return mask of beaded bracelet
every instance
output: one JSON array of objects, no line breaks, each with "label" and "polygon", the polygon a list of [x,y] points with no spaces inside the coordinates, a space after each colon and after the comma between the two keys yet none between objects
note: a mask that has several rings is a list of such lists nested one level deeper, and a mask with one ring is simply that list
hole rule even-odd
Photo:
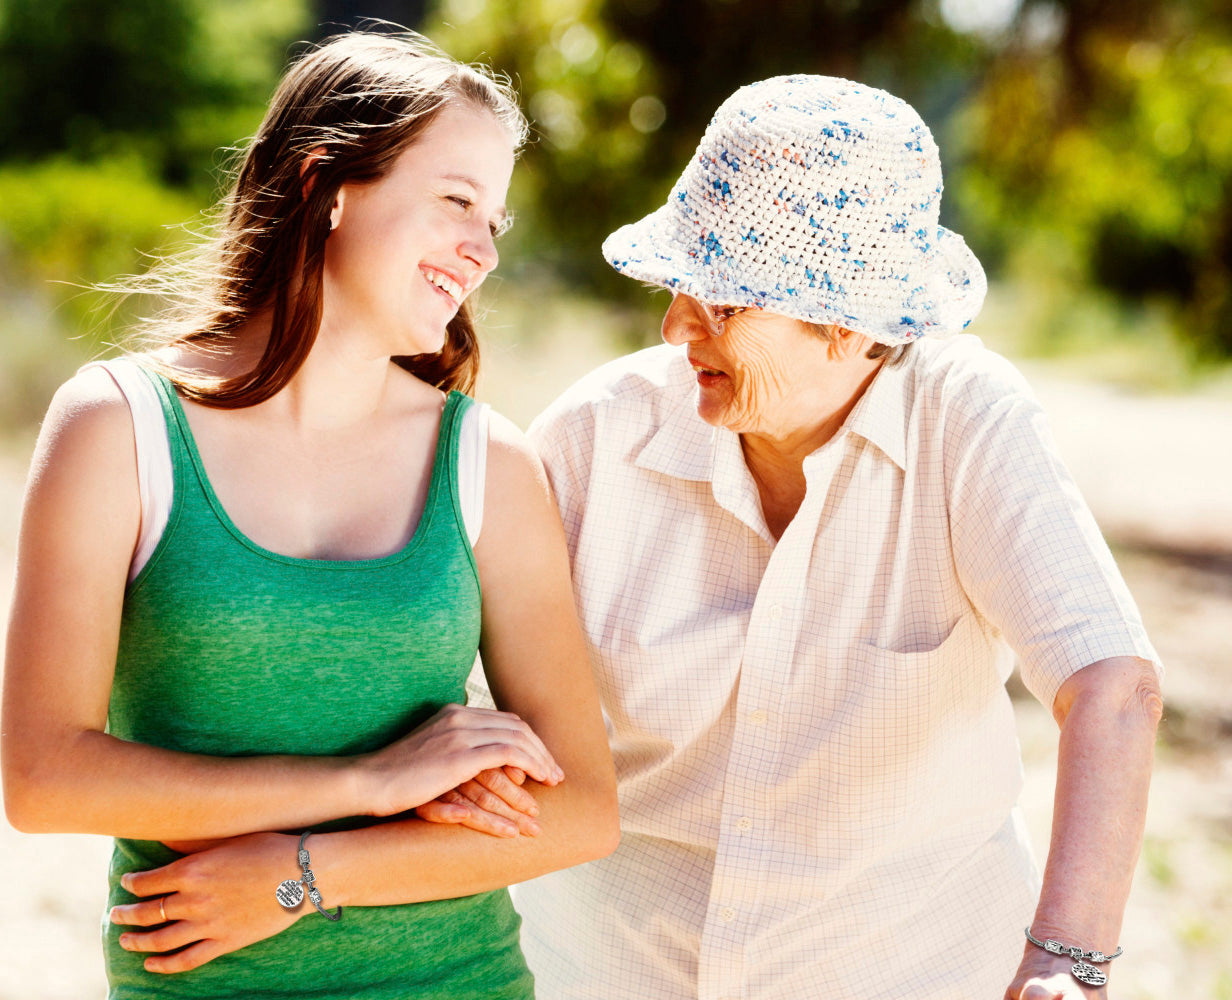
[{"label": "beaded bracelet", "polygon": [[320,913],[332,921],[339,921],[342,910],[340,905],[333,914],[329,912],[322,906],[322,895],[314,884],[315,876],[310,867],[310,856],[304,844],[311,831],[305,831],[300,837],[298,849],[298,861],[302,870],[301,878],[282,881],[276,889],[276,898],[284,908],[293,909],[301,904],[305,895],[304,887],[307,886],[307,896]]},{"label": "beaded bracelet", "polygon": [[1087,962],[1100,963],[1109,962],[1122,954],[1123,950],[1119,945],[1113,954],[1109,955],[1097,950],[1085,951],[1077,946],[1067,946],[1055,939],[1049,938],[1042,942],[1033,936],[1029,926],[1024,931],[1029,942],[1055,955],[1065,954],[1076,960],[1070,971],[1074,978],[1085,985],[1102,986],[1107,983],[1107,977],[1103,972]]}]

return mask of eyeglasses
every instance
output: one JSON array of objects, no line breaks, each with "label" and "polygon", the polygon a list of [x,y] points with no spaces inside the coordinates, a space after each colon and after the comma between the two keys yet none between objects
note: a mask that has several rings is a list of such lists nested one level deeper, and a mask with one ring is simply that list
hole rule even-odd
[{"label": "eyeglasses", "polygon": [[[755,308],[748,306],[729,306],[713,305],[693,299],[702,314],[706,318],[709,331],[713,336],[722,336],[725,331],[725,324],[732,318]],[[680,294],[673,290],[673,296]]]},{"label": "eyeglasses", "polygon": [[744,306],[717,306],[704,303],[699,303],[707,320],[711,335],[716,336],[722,336],[725,332],[725,324],[732,318],[748,311],[752,307]]}]

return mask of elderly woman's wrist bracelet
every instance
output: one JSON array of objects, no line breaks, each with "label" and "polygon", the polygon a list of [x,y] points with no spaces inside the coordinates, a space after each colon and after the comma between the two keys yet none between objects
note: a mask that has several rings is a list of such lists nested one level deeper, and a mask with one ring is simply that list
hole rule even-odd
[{"label": "elderly woman's wrist bracelet", "polygon": [[304,844],[311,831],[305,831],[300,837],[298,849],[298,861],[303,872],[300,879],[285,880],[279,884],[276,890],[276,898],[284,908],[293,909],[299,906],[304,898],[306,885],[308,898],[322,915],[333,921],[339,920],[342,910],[340,905],[333,914],[329,912],[322,906],[322,895],[314,885],[315,876],[310,867],[310,856]]},{"label": "elderly woman's wrist bracelet", "polygon": [[1055,955],[1066,955],[1076,960],[1070,971],[1076,980],[1086,985],[1101,986],[1107,984],[1107,975],[1087,962],[1102,963],[1109,962],[1122,954],[1123,950],[1119,945],[1115,952],[1109,955],[1097,950],[1086,951],[1076,946],[1067,946],[1051,937],[1042,942],[1033,936],[1029,926],[1024,931],[1030,943]]}]

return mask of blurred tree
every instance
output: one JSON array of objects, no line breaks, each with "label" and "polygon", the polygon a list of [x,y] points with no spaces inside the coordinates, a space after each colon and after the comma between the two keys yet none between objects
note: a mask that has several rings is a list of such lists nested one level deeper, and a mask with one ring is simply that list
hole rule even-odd
[{"label": "blurred tree", "polygon": [[311,33],[309,0],[126,0],[118,4],[91,0],[0,0],[0,428],[36,417],[51,390],[73,365],[111,339],[138,304],[97,311],[101,299],[82,288],[149,265],[148,254],[186,237],[173,229],[214,200],[227,155],[218,152],[254,132],[292,41]]},{"label": "blurred tree", "polygon": [[166,132],[183,106],[201,101],[206,86],[194,57],[199,27],[196,11],[188,4],[161,0],[127,0],[122,4],[99,4],[84,0],[6,0],[0,27],[0,105],[5,109],[0,121],[0,144],[8,157],[23,155],[32,157],[56,151],[89,149],[101,132]]},{"label": "blurred tree", "polygon": [[[1232,355],[1232,9],[1222,0],[828,0],[440,0],[427,31],[460,57],[486,59],[515,77],[540,135],[515,183],[514,202],[533,206],[534,231],[516,233],[514,261],[545,263],[572,283],[627,296],[630,287],[596,263],[605,233],[659,205],[719,102],[744,82],[779,73],[812,72],[849,76],[891,90],[914,104],[940,137],[948,185],[942,220],[965,232],[992,272],[1051,291],[1061,313],[1092,287],[1124,305],[1163,303],[1180,335],[1202,351]],[[1067,334],[1063,316],[1048,318],[1060,336]]]},{"label": "blurred tree", "polygon": [[915,103],[928,120],[939,122],[958,99],[983,54],[980,45],[948,29],[932,4],[910,0],[800,2],[793,0],[443,0],[426,30],[457,57],[485,59],[515,78],[539,135],[515,184],[514,200],[534,205],[535,232],[517,234],[518,260],[545,262],[570,281],[628,296],[630,284],[597,263],[600,243],[607,232],[657,207],[688,160],[716,106],[738,86],[768,76],[801,71],[851,76],[893,90]]},{"label": "blurred tree", "polygon": [[1077,293],[1089,282],[1127,303],[1163,303],[1181,336],[1204,353],[1232,355],[1232,8],[1217,2],[1168,3],[1163,0],[1073,0],[1065,3],[1025,0],[1008,41],[954,133],[966,139],[970,162],[957,186],[975,244],[1005,254],[1009,273],[1028,280],[1064,282]]},{"label": "blurred tree", "polygon": [[398,26],[417,30],[425,16],[427,4],[426,0],[316,0],[314,5],[317,25],[316,36],[322,37],[336,32],[340,26],[357,27],[364,23],[371,29],[380,30],[380,25],[371,22],[387,22],[393,31]]},{"label": "blurred tree", "polygon": [[5,160],[31,160],[64,152],[80,160],[136,152],[170,183],[204,185],[215,150],[254,129],[262,105],[283,64],[288,42],[303,34],[309,20],[306,0],[130,0],[121,3],[98,3],[93,0],[0,0],[0,149]]}]

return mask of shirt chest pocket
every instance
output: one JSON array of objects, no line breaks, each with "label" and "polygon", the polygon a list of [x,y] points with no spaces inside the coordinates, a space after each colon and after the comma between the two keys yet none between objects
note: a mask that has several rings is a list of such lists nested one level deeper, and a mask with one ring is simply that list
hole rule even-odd
[{"label": "shirt chest pocket", "polygon": [[946,636],[932,648],[903,652],[859,641],[848,647],[843,663],[827,657],[830,667],[819,680],[821,687],[818,698],[832,734],[846,744],[866,741],[872,753],[910,756],[920,752],[945,727],[962,728],[980,716],[1002,682],[998,675],[998,653],[974,614],[962,615]]}]

